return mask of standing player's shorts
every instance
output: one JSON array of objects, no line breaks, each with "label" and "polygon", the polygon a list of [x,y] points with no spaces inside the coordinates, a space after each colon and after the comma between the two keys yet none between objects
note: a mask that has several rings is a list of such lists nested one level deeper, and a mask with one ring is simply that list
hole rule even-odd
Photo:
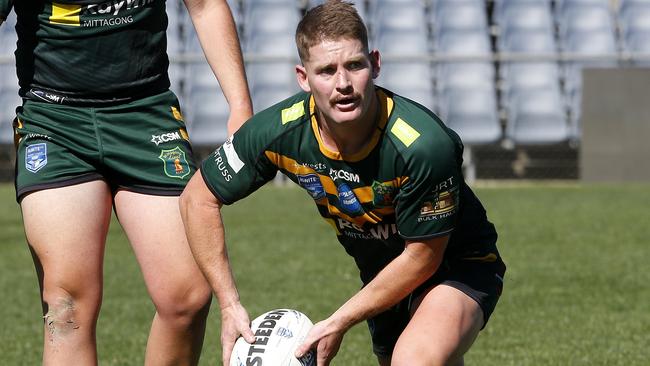
[{"label": "standing player's shorts", "polygon": [[72,106],[27,100],[17,111],[17,117],[14,122],[17,153],[15,181],[17,200],[21,200],[24,195],[38,190],[62,187],[97,180],[105,180],[114,192],[120,189],[155,195],[179,195],[196,169],[189,138],[176,96],[170,90],[160,94],[117,105],[94,107]]},{"label": "standing player's shorts", "polygon": [[484,319],[483,328],[487,323],[489,318],[495,308],[502,291],[506,267],[498,254],[491,254],[483,258],[444,260],[437,272],[429,279],[412,293],[399,303],[386,311],[372,318],[367,321],[373,344],[373,351],[377,356],[386,357],[391,357],[395,345],[399,337],[410,321],[411,313],[411,304],[416,298],[435,285],[442,284],[456,288],[477,302],[482,310]]}]

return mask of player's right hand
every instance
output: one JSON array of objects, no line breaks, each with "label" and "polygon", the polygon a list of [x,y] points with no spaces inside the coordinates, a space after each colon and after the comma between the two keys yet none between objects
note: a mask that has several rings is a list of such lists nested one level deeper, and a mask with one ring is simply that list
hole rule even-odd
[{"label": "player's right hand", "polygon": [[229,365],[231,354],[236,340],[240,335],[249,343],[255,343],[255,338],[250,326],[250,321],[249,316],[245,308],[238,301],[237,303],[221,309],[221,318],[222,322],[221,329],[222,357],[223,365]]}]

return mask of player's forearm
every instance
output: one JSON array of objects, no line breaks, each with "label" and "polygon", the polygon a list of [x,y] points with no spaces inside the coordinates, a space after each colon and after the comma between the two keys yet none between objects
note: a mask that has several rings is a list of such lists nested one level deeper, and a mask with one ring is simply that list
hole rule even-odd
[{"label": "player's forearm", "polygon": [[346,330],[358,323],[382,312],[395,305],[413,291],[436,272],[441,262],[446,246],[447,238],[439,238],[433,247],[420,243],[412,243],[396,258],[391,262],[368,284],[333,314],[330,318],[337,327]]},{"label": "player's forearm", "polygon": [[248,88],[240,45],[234,21],[228,4],[223,0],[186,0],[187,6],[208,63],[219,81],[230,108],[231,117],[228,122],[228,129],[230,134],[234,133],[252,114],[253,110]]},{"label": "player's forearm", "polygon": [[[231,270],[225,243],[225,234],[220,212],[220,203],[213,201],[209,201],[201,197],[201,193],[197,193],[193,186],[189,185],[181,197],[180,204],[181,212],[189,245],[194,258],[213,290],[222,308],[227,307],[239,302],[239,297]],[[194,177],[200,179],[202,177]]]}]

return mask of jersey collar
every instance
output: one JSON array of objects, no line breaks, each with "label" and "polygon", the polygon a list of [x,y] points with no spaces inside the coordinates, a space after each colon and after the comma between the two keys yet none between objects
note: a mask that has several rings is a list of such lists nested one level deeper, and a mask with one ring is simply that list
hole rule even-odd
[{"label": "jersey collar", "polygon": [[376,87],[376,94],[380,105],[379,120],[370,142],[361,150],[355,154],[343,156],[338,152],[333,151],[327,148],[323,142],[320,133],[316,116],[316,107],[313,95],[310,95],[309,102],[309,107],[311,119],[312,130],[319,146],[320,152],[329,159],[353,162],[357,162],[363,160],[376,146],[381,136],[384,132],[389,117],[393,109],[394,104],[393,99],[388,96],[382,89]]}]

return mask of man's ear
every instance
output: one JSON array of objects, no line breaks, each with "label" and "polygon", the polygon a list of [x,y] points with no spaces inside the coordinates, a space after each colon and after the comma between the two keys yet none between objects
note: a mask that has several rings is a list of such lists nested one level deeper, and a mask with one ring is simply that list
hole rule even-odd
[{"label": "man's ear", "polygon": [[380,54],[378,50],[373,50],[369,53],[372,70],[372,78],[375,79],[379,76],[381,65],[381,59]]},{"label": "man's ear", "polygon": [[295,70],[298,83],[302,90],[309,93],[311,92],[311,89],[308,82],[307,76],[307,72],[304,66],[305,65],[296,65]]}]

